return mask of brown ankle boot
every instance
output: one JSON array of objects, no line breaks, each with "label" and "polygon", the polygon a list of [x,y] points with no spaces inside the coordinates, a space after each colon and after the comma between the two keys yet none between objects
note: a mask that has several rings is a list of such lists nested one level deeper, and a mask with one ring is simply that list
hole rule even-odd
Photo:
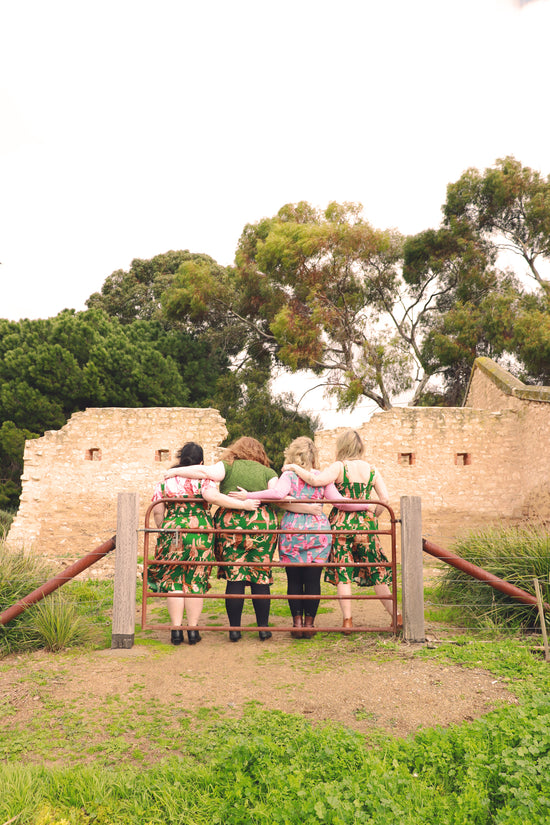
[{"label": "brown ankle boot", "polygon": [[302,638],[303,634],[301,629],[303,625],[302,615],[298,614],[293,616],[293,628],[300,628],[300,630],[295,630],[291,631],[291,636],[294,638]]},{"label": "brown ankle boot", "polygon": [[[306,615],[304,621],[304,626],[307,628],[314,628],[314,617]],[[302,638],[311,638],[315,636],[317,631],[308,630],[308,631],[304,630],[302,634]]]},{"label": "brown ankle boot", "polygon": [[350,616],[350,618],[344,618],[343,621],[343,628],[342,633],[347,636],[351,635],[351,631],[349,629],[353,627],[353,620]]}]

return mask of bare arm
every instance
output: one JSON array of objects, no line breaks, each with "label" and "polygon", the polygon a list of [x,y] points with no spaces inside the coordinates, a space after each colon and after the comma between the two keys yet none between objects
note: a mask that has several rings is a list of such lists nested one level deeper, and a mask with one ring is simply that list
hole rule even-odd
[{"label": "bare arm", "polygon": [[230,495],[238,500],[245,501],[251,498],[276,501],[285,498],[289,493],[291,486],[291,481],[288,474],[280,477],[274,485],[265,490],[248,492],[241,487],[236,491],[231,491]]},{"label": "bare arm", "polygon": [[306,484],[316,487],[325,486],[336,481],[340,473],[342,462],[336,461],[318,474],[316,474],[296,464],[290,464],[286,465],[281,469],[296,473]]},{"label": "bare arm", "polygon": [[155,523],[157,527],[161,527],[163,521],[165,509],[165,505],[162,503],[158,503],[153,507],[152,512],[153,518]]},{"label": "bare arm", "polygon": [[337,509],[347,511],[365,511],[374,512],[374,506],[365,502],[358,502],[343,496],[340,493],[333,483],[327,485],[325,491],[325,497],[328,499],[334,499],[334,505]]},{"label": "bare arm", "polygon": [[256,510],[261,502],[256,498],[252,499],[243,500],[223,494],[213,485],[212,485],[202,491],[203,498],[210,503],[225,508],[245,510]]},{"label": "bare arm", "polygon": [[178,467],[167,470],[163,478],[168,478],[176,476],[193,479],[211,479],[217,482],[222,481],[225,477],[225,467],[221,461],[213,465],[192,465],[185,467]]},{"label": "bare arm", "polygon": [[[389,493],[385,482],[378,470],[375,470],[374,489],[376,495],[372,497],[377,499],[387,505],[389,501]],[[375,515],[380,515],[386,509],[378,505],[377,504],[375,511]]]}]

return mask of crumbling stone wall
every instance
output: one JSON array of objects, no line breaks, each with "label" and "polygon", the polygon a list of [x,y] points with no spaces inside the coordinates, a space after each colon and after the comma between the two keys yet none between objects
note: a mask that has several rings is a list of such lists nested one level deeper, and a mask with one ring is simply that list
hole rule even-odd
[{"label": "crumbling stone wall", "polygon": [[469,407],[476,407],[494,411],[507,409],[515,411],[517,420],[514,435],[517,445],[517,453],[513,467],[503,466],[500,475],[519,472],[520,476],[514,495],[516,501],[510,504],[514,510],[520,509],[524,516],[548,519],[550,515],[550,461],[548,445],[550,441],[550,387],[539,387],[527,386],[487,358],[478,358],[475,363],[465,404]]},{"label": "crumbling stone wall", "polygon": [[[366,446],[366,458],[381,471],[389,489],[390,505],[398,518],[400,496],[421,496],[424,534],[435,530],[441,534],[441,524],[447,522],[450,529],[443,532],[444,540],[463,531],[475,528],[500,517],[517,518],[522,515],[522,502],[517,498],[522,476],[518,467],[517,413],[511,411],[493,412],[460,408],[404,408],[375,414],[358,430]],[[322,466],[335,459],[335,439],[342,429],[316,433]]]},{"label": "crumbling stone wall", "polygon": [[[390,491],[390,506],[399,518],[399,500],[404,494],[421,496],[424,535],[444,546],[458,534],[490,523],[536,516],[550,519],[550,388],[528,388],[488,359],[476,359],[464,408],[402,408],[376,414],[358,430],[366,444],[368,460],[381,470]],[[155,483],[174,460],[176,451],[189,439],[203,444],[207,464],[216,461],[227,432],[223,417],[214,409],[172,408],[124,409],[110,408],[77,412],[61,430],[48,432],[41,438],[27,442],[24,460],[23,491],[20,508],[7,539],[10,545],[30,548],[48,558],[70,563],[109,539],[116,531],[117,493],[137,490],[141,504],[141,523]],[[335,459],[335,440],[344,427],[316,433],[322,468]],[[109,561],[94,566],[94,575],[103,575],[113,564]]]},{"label": "crumbling stone wall", "polygon": [[[95,408],[75,413],[62,429],[48,432],[41,438],[27,441],[24,456],[23,490],[19,510],[10,530],[7,541],[10,546],[28,548],[48,559],[70,563],[94,549],[116,533],[117,493],[126,491],[139,492],[142,523],[155,483],[162,478],[163,470],[173,465],[178,449],[187,441],[196,441],[203,446],[207,463],[217,460],[219,444],[227,437],[225,422],[217,410],[188,408]],[[109,560],[94,566],[95,571],[111,567]]]}]

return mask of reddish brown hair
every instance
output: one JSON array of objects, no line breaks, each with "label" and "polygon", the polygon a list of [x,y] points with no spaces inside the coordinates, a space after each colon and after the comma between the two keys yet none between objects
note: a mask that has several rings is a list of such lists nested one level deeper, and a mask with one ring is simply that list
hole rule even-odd
[{"label": "reddish brown hair", "polygon": [[221,460],[232,463],[236,460],[248,460],[255,461],[269,468],[271,463],[262,444],[254,438],[248,437],[241,437],[225,449],[221,456]]}]

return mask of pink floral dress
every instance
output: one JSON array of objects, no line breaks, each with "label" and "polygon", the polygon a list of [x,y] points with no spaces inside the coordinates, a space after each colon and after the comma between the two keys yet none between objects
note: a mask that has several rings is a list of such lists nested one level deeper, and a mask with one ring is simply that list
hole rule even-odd
[{"label": "pink floral dress", "polygon": [[[281,534],[279,544],[280,561],[287,563],[324,563],[328,558],[331,549],[332,535],[328,532],[324,534],[312,533],[313,530],[330,530],[329,520],[324,514],[318,515],[293,513],[285,511],[281,521],[281,529],[303,530],[302,534]],[[280,478],[289,477],[290,485],[288,496],[309,503],[320,501],[327,495],[328,499],[332,496],[325,493],[325,487],[313,487],[308,485],[293,472],[284,472]]]}]

